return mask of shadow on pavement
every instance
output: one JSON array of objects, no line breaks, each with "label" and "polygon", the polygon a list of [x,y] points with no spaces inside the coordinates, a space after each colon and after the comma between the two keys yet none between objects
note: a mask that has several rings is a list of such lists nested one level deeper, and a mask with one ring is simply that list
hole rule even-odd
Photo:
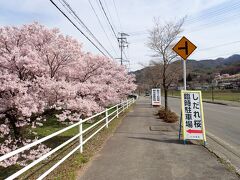
[{"label": "shadow on pavement", "polygon": [[121,131],[117,131],[113,134],[122,134],[137,135],[166,135],[164,133],[160,132],[155,133],[151,133],[147,132],[148,133],[140,132],[131,132],[127,131],[125,132]]},{"label": "shadow on pavement", "polygon": [[151,118],[153,116],[151,115],[142,115],[140,114],[136,116],[137,115],[133,115],[129,114],[128,116],[127,114],[127,117],[131,117],[140,118]]},{"label": "shadow on pavement", "polygon": [[[168,143],[172,144],[170,143],[177,144],[183,144],[183,142],[181,139],[180,141],[177,139],[157,139],[153,138],[139,137],[127,137],[129,138],[143,140],[153,141],[158,142]],[[186,144],[193,145],[197,145],[192,143],[193,142],[187,141],[186,140]]]}]

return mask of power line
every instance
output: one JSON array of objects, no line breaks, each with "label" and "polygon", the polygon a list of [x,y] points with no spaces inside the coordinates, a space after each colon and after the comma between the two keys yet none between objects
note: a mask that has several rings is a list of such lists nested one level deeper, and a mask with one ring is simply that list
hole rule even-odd
[{"label": "power line", "polygon": [[[105,10],[101,1],[102,0],[99,0],[99,3],[101,7],[108,22],[112,30],[114,35],[117,39],[118,40],[121,52],[121,64],[123,64],[123,60],[122,56],[124,55],[127,60],[127,57],[123,49],[125,48],[123,47],[127,47],[123,45],[128,42],[124,42],[127,40],[123,40],[122,34],[123,36],[123,34],[128,35],[124,33],[119,33],[121,34],[121,38],[118,38],[115,32],[114,28],[109,19]],[[104,1],[108,12],[109,14],[110,19],[111,17],[110,11],[109,11],[106,3],[105,0]]]},{"label": "power line", "polygon": [[[199,31],[203,29],[207,29],[204,27],[210,28],[212,26],[225,23],[228,23],[232,21],[236,20],[236,18],[240,16],[240,14],[238,13],[233,14],[232,12],[229,12],[225,14],[226,15],[224,16],[229,15],[231,16],[223,17],[215,18],[213,22],[209,22],[198,26],[193,26],[195,27],[191,28],[191,32]],[[209,18],[211,18],[210,16]],[[230,21],[227,21],[228,20]]]},{"label": "power line", "polygon": [[[235,14],[231,12],[226,14],[225,15],[225,16],[220,17],[222,16],[211,18],[213,17],[209,17],[207,21],[209,22],[205,22],[202,20],[201,22],[200,20],[197,22],[193,24],[199,23],[200,24],[196,26],[196,25],[192,27],[202,27],[212,25],[218,24],[222,22],[222,21],[226,21],[227,19],[231,20],[235,20],[232,18],[237,17],[240,15],[240,14],[236,13]],[[186,26],[190,26],[191,28],[192,23],[190,24],[186,24]]]},{"label": "power line", "polygon": [[185,23],[194,23],[199,21],[200,20],[207,18],[212,18],[210,17],[226,13],[227,15],[230,11],[231,12],[234,10],[239,8],[240,7],[240,3],[239,2],[235,2],[237,3],[230,5],[232,6],[227,6],[227,5],[218,9],[214,9],[212,8],[208,10],[210,12],[207,12],[201,15],[194,18],[193,16],[191,19],[191,17],[185,21],[187,22]]},{"label": "power line", "polygon": [[[220,20],[225,20],[225,19],[230,17],[230,18],[237,15],[238,17],[239,13],[235,13],[229,12],[225,14],[226,15],[222,17],[220,16],[216,18],[214,17],[208,17],[208,19],[211,19],[215,21],[213,21],[214,23]],[[198,20],[200,21],[195,21],[198,22],[202,22],[202,20]],[[190,25],[192,24],[188,24],[186,25]]]},{"label": "power line", "polygon": [[[194,32],[203,30],[209,28],[213,27],[213,26],[225,23],[228,23],[234,20],[236,20],[235,18],[239,17],[239,13],[235,10],[239,10],[240,6],[240,2],[236,1],[230,3],[230,5],[225,3],[225,5],[226,6],[218,8],[220,7],[218,5],[217,9],[211,8],[208,10],[202,12],[206,12],[205,13],[197,17],[188,19],[186,21],[186,25],[187,25],[186,29],[189,29],[189,32]],[[211,21],[206,23],[191,27],[191,25],[199,22],[201,22],[205,19],[209,20],[213,20],[211,23]],[[187,26],[189,26],[190,24],[190,27]]]},{"label": "power line", "polygon": [[[240,17],[240,14],[235,14],[231,16],[226,19],[220,18],[217,19],[213,22],[207,23],[197,26],[196,26],[192,28],[189,28],[192,30],[189,32],[195,32],[205,29],[212,27],[216,25],[217,25],[221,24],[220,25],[228,23],[232,21],[237,20],[237,19],[235,18]],[[226,20],[229,19],[229,21]]]},{"label": "power line", "polygon": [[116,0],[113,0],[114,7],[116,12],[118,21],[120,26],[121,32],[122,30],[122,26],[119,15],[115,1]]},{"label": "power line", "polygon": [[116,49],[114,47],[110,39],[109,38],[109,37],[106,32],[104,28],[102,23],[101,22],[100,18],[98,16],[96,11],[93,6],[91,2],[91,0],[88,0],[89,4],[90,4],[91,8],[93,11],[97,19],[99,24],[103,31],[109,42],[109,43],[114,51],[117,56],[117,54]]},{"label": "power line", "polygon": [[85,29],[89,34],[102,48],[102,50],[103,48],[105,52],[113,59],[113,57],[100,42],[96,37],[85,24],[79,17],[76,13],[71,7],[65,0],[58,0],[70,14],[84,29],[85,27]]},{"label": "power line", "polygon": [[121,55],[121,66],[123,63],[123,54],[127,60],[127,57],[124,51],[123,52],[124,47],[125,47],[127,46],[123,45],[127,43],[126,38],[125,36],[124,38],[122,37],[127,35],[128,37],[128,35],[124,33],[120,33],[121,35],[120,39],[118,36],[117,38],[117,35],[112,24],[111,23],[109,18],[110,17],[111,19],[111,16],[110,11],[109,11],[106,3],[105,0],[104,0],[107,10],[109,14],[109,16],[108,18],[108,16],[105,10],[101,0],[98,1],[100,5],[100,10],[101,8],[103,12],[105,17],[106,17],[107,21],[110,26],[113,33],[116,38],[117,42],[118,41],[120,49]]},{"label": "power line", "polygon": [[85,37],[95,48],[105,56],[107,55],[92,41],[79,27],[65,14],[53,1],[54,0],[50,0],[51,3],[63,14],[65,18],[67,18],[70,23]]},{"label": "power line", "polygon": [[210,9],[210,12],[204,14],[198,17],[194,18],[193,18],[189,21],[188,19],[187,21],[187,25],[197,23],[202,21],[205,19],[215,20],[212,22],[205,23],[195,27],[196,28],[191,28],[191,32],[198,31],[203,29],[207,26],[208,29],[211,25],[212,26],[224,23],[231,22],[226,20],[230,19],[228,20],[234,20],[234,18],[239,17],[239,13],[235,11],[237,13],[233,13],[235,9],[236,10],[239,10],[240,6],[240,3],[238,2],[234,2],[236,3],[231,4],[231,6],[227,5],[218,9]]},{"label": "power line", "polygon": [[112,24],[115,31],[116,31],[117,28],[116,27],[114,23],[113,19],[111,15],[111,13],[108,7],[108,5],[105,0],[103,0],[103,3],[106,8],[106,11],[109,17],[109,19]]},{"label": "power line", "polygon": [[124,50],[123,53],[125,57],[126,60],[128,60],[127,56]]},{"label": "power line", "polygon": [[[227,17],[229,18],[227,19],[233,19],[234,17],[238,17],[239,14],[233,14],[232,10],[236,10],[240,8],[240,3],[238,2],[237,2],[230,7],[222,7],[221,9],[215,10],[214,9],[208,13],[206,13],[198,17],[189,19],[186,20],[186,24],[189,25],[200,22],[204,19],[211,19],[218,15],[232,15]],[[211,22],[203,24],[204,25],[196,26],[197,27],[193,30],[190,31],[198,31],[202,29],[206,29],[204,27],[207,26],[209,27],[209,25],[215,25],[224,21],[225,19],[222,17],[217,17],[219,18],[215,18],[213,23]],[[136,36],[140,35],[147,34],[147,31],[137,31],[135,32],[130,32],[131,35]],[[203,27],[204,28],[199,29],[199,27]]]},{"label": "power line", "polygon": [[109,19],[105,10],[101,1],[102,0],[99,0],[99,3],[103,12],[104,12],[104,14],[107,20],[109,25],[110,25],[112,31],[116,39],[118,38],[114,29]]},{"label": "power line", "polygon": [[[225,15],[231,14],[235,15],[230,11],[239,9],[240,5],[240,3],[236,1],[232,6],[222,7],[216,10],[217,9],[210,9],[210,12],[206,13],[203,14],[203,15],[193,18],[188,19],[186,20],[186,24],[189,25],[194,23],[201,22],[203,18],[204,19],[206,18],[210,19],[218,15],[224,14]],[[140,31],[130,32],[127,34],[129,34],[133,36],[143,35],[148,33],[147,30],[144,30]],[[217,22],[222,22],[223,18],[221,17],[216,19],[215,19],[214,23],[206,23],[202,25],[200,25],[201,27],[204,26],[215,24],[219,23]],[[237,15],[229,17],[232,19],[232,17],[237,17],[235,16]]]},{"label": "power line", "polygon": [[240,41],[232,41],[234,42],[230,42],[221,44],[214,46],[213,46],[206,48],[200,49],[197,51],[204,51],[216,48],[226,46],[228,45],[240,43]]}]

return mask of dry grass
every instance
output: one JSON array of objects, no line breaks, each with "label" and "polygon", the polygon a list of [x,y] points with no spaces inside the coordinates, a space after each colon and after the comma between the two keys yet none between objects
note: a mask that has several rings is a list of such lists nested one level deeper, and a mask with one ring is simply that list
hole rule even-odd
[{"label": "dry grass", "polygon": [[169,109],[167,110],[166,111],[164,107],[160,107],[160,109],[157,114],[158,115],[161,120],[162,118],[165,122],[169,123],[173,123],[177,122],[179,118],[177,114]]}]

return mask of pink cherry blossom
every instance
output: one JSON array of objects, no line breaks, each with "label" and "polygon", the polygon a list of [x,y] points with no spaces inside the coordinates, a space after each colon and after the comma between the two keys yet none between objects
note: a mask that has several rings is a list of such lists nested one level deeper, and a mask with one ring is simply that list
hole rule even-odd
[{"label": "pink cherry blossom", "polygon": [[[127,72],[125,68],[117,63],[113,60],[103,56],[97,56],[83,51],[81,43],[69,36],[62,35],[58,29],[49,29],[37,23],[33,23],[17,27],[10,27],[8,26],[0,28],[0,135],[1,144],[0,145],[0,155],[3,155],[29,143],[33,142],[34,140],[26,138],[22,130],[28,128],[35,128],[38,126],[43,126],[43,122],[47,120],[43,113],[54,108],[59,113],[55,114],[59,121],[64,123],[68,122],[72,123],[101,111],[108,106],[116,103],[126,98],[128,94],[135,90],[134,77]],[[25,165],[29,162],[39,157],[51,149],[42,144],[27,151],[12,157],[0,163],[0,166],[6,167],[14,164]],[[34,135],[36,132],[30,131]]]}]

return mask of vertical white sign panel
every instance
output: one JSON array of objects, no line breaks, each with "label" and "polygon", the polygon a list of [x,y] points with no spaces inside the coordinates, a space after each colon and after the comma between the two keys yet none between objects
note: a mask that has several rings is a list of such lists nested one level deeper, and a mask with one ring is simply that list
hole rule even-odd
[{"label": "vertical white sign panel", "polygon": [[182,119],[183,123],[184,139],[197,139],[206,141],[205,140],[205,134],[204,119],[202,103],[201,95],[201,91],[181,91],[182,105]]},{"label": "vertical white sign panel", "polygon": [[158,87],[158,89],[152,89],[152,95],[151,93],[152,101],[152,106],[160,106],[161,104],[161,91]]}]

